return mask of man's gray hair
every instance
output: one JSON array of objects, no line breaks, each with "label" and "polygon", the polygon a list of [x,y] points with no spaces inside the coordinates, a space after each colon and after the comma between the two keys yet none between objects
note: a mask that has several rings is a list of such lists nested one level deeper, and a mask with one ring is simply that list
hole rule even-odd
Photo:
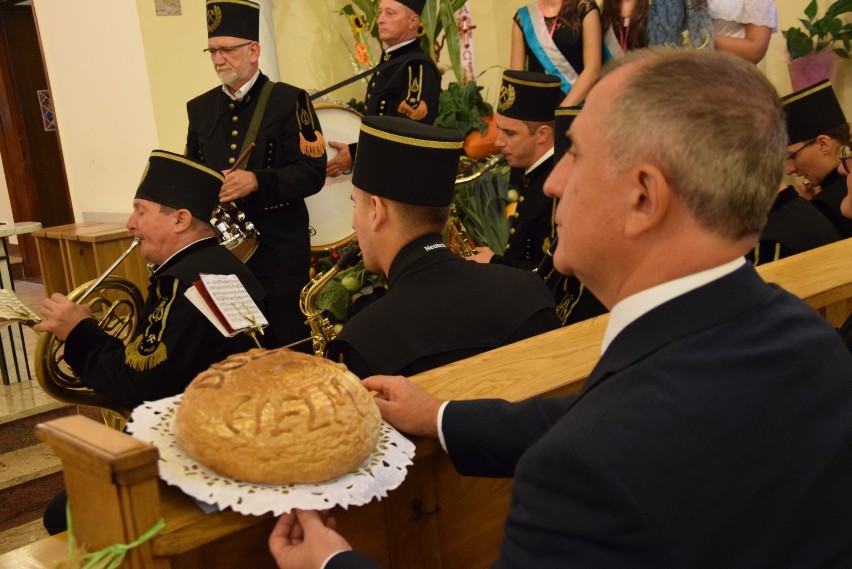
[{"label": "man's gray hair", "polygon": [[784,167],[787,140],[784,113],[775,89],[753,65],[736,56],[712,51],[680,49],[647,49],[632,52],[606,66],[604,74],[629,63],[638,63],[637,67],[626,80],[614,103],[614,110],[604,128],[611,147],[614,171],[621,171],[642,161],[649,161],[659,167],[701,225],[735,241],[759,233],[777,193]]}]

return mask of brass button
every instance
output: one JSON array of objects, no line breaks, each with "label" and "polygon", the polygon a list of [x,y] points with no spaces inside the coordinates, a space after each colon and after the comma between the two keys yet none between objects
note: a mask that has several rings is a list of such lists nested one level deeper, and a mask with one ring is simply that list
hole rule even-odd
[{"label": "brass button", "polygon": [[230,103],[229,105],[229,109],[233,110],[235,106],[234,103]]},{"label": "brass button", "polygon": [[235,115],[235,116],[232,117],[232,122],[237,123],[239,119],[239,117]]},{"label": "brass button", "polygon": [[515,228],[511,228],[509,232],[511,234],[509,235],[514,235],[516,231],[516,229]]},{"label": "brass button", "polygon": [[230,132],[233,137],[239,136],[237,135],[239,134],[237,130],[234,130]]},{"label": "brass button", "polygon": [[235,143],[232,143],[230,146],[230,150],[236,150],[237,146]]},{"label": "brass button", "polygon": [[523,195],[521,195],[520,197],[519,195],[518,202],[521,203],[525,200],[523,199],[525,199]]},{"label": "brass button", "polygon": [[234,157],[230,157],[228,161],[230,165],[231,164],[234,164],[236,160]]},{"label": "brass button", "polygon": [[519,217],[519,213],[517,211],[513,213],[513,217],[517,218]]}]

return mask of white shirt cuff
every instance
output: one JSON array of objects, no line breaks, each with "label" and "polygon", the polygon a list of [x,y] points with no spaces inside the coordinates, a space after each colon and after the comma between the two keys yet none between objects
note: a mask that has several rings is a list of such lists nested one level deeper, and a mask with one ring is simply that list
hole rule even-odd
[{"label": "white shirt cuff", "polygon": [[438,415],[437,420],[437,429],[439,441],[441,445],[445,452],[448,452],[443,432],[442,425],[444,411],[449,401],[445,401],[440,406]]}]

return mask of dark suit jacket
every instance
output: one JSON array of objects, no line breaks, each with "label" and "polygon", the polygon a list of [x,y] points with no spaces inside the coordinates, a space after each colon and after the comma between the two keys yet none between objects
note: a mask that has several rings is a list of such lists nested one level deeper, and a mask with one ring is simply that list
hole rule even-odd
[{"label": "dark suit jacket", "polygon": [[[806,305],[779,288],[764,283],[749,264],[731,274],[662,305],[633,322],[615,338],[577,397],[537,399],[515,404],[496,400],[451,402],[444,411],[443,430],[451,458],[461,474],[515,478],[511,508],[497,567],[532,568],[849,568],[852,561],[852,359],[833,330]],[[371,567],[363,557],[350,553],[337,555],[328,569]]]},{"label": "dark suit jacket", "polygon": [[628,326],[612,343],[577,397],[510,403],[499,401],[452,402],[445,410],[443,430],[452,460],[461,474],[515,477],[512,505],[497,567],[537,568],[592,567],[703,568],[852,567],[852,364],[852,360],[835,333],[812,309],[777,287],[763,283],[750,265],[658,307]]}]

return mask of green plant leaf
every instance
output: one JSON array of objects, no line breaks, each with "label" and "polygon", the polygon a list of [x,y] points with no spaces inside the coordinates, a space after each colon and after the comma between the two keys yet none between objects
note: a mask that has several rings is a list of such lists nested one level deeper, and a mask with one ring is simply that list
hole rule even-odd
[{"label": "green plant leaf", "polygon": [[813,51],[813,40],[799,28],[790,28],[782,32],[787,42],[787,49],[793,59],[804,56]]},{"label": "green plant leaf", "polygon": [[847,13],[852,12],[852,0],[838,0],[826,8],[826,17],[836,17],[843,14]]},{"label": "green plant leaf", "polygon": [[449,54],[456,79],[460,84],[464,82],[464,75],[461,62],[461,53],[460,38],[451,1],[441,1],[440,6],[440,16],[446,40],[446,46]]},{"label": "green plant leaf", "polygon": [[812,21],[815,17],[817,12],[817,0],[812,0],[805,9],[805,14],[808,19]]},{"label": "green plant leaf", "polygon": [[316,306],[323,310],[327,310],[336,320],[343,321],[347,319],[350,305],[350,293],[337,281],[332,279],[323,287],[317,295],[315,301]]}]

